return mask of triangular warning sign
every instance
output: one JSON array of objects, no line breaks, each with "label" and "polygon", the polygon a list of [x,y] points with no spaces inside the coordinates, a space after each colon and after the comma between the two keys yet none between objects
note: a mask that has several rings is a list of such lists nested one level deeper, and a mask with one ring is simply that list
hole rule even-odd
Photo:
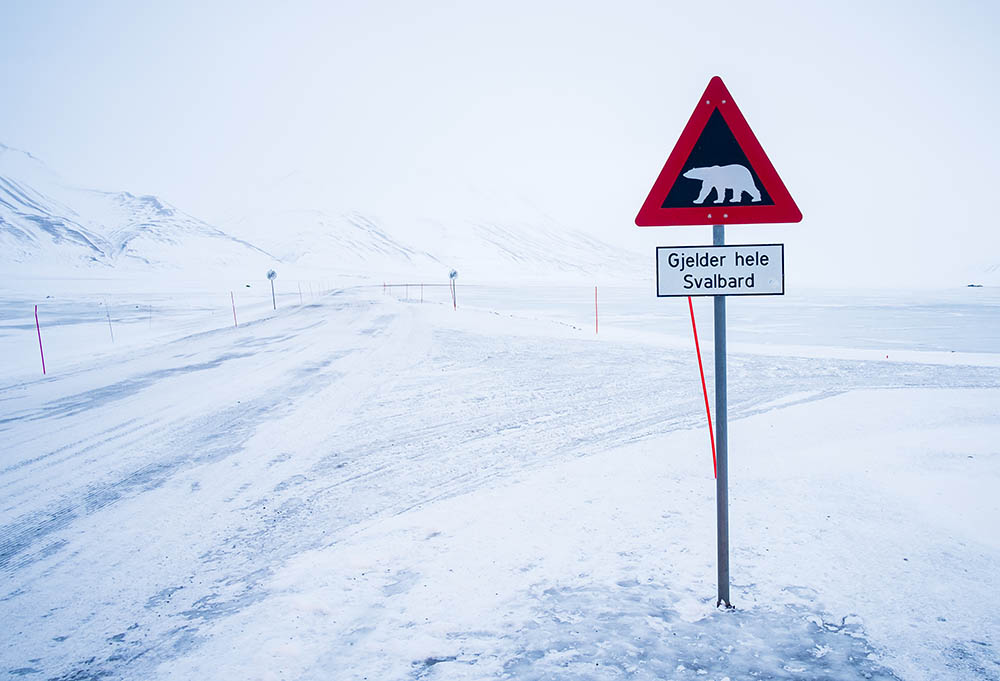
[{"label": "triangular warning sign", "polygon": [[801,222],[802,215],[719,76],[711,80],[634,221],[639,226],[696,225]]}]

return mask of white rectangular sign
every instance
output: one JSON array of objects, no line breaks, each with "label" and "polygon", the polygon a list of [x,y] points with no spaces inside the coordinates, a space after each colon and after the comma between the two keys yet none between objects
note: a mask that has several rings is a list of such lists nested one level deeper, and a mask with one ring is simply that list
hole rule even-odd
[{"label": "white rectangular sign", "polygon": [[656,247],[657,269],[657,297],[684,296],[751,295],[782,295],[784,291],[783,244],[757,244],[749,245]]}]

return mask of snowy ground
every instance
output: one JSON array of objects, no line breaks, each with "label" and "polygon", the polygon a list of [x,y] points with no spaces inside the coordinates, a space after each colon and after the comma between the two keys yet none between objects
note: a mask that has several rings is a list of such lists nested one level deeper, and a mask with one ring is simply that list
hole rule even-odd
[{"label": "snowy ground", "polygon": [[[715,611],[714,480],[685,300],[655,300],[648,291],[603,291],[600,335],[594,336],[592,290],[461,288],[458,312],[445,303],[445,288],[383,294],[380,286],[318,294],[319,285],[300,299],[286,290],[276,314],[259,290],[247,298],[238,329],[215,299],[185,295],[56,296],[39,306],[50,374],[40,377],[31,300],[11,295],[0,303],[0,558],[0,672],[25,679],[481,679],[1000,679],[998,598],[1000,442],[1000,294],[987,289],[901,296],[844,294],[731,302],[730,413],[733,612]],[[698,301],[704,355],[711,368],[711,319],[706,301]],[[118,328],[113,345],[104,315]]]}]

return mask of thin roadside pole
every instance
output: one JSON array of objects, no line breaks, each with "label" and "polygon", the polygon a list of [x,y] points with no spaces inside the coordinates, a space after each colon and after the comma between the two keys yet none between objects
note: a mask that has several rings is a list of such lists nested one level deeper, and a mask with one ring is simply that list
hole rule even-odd
[{"label": "thin roadside pole", "polygon": [[712,451],[713,463],[713,477],[718,478],[717,467],[715,437],[713,430],[709,400],[703,366],[693,306],[692,297],[688,296],[688,300],[695,345],[702,385]]},{"label": "thin roadside pole", "polygon": [[[717,606],[724,605],[731,608],[730,593],[728,494],[728,434],[727,411],[726,342],[726,295],[714,296],[714,330],[715,362],[717,475],[716,479],[717,501],[718,586],[718,595]],[[713,245],[720,246],[725,244],[724,225],[713,225]]]},{"label": "thin roadside pole", "polygon": [[40,331],[40,326],[38,318],[38,314],[37,305],[34,306],[34,311],[36,323],[36,328],[38,336],[39,346],[41,358],[41,362],[44,376],[46,374],[46,370],[44,358],[44,354],[42,345],[42,341]]},{"label": "thin roadside pole", "polygon": [[104,302],[105,306],[108,324],[112,342],[115,343],[114,337],[112,323],[111,321],[109,307],[106,300]]},{"label": "thin roadside pole", "polygon": [[234,321],[234,328],[238,328],[238,325],[233,292],[231,290],[231,298],[232,306]]}]

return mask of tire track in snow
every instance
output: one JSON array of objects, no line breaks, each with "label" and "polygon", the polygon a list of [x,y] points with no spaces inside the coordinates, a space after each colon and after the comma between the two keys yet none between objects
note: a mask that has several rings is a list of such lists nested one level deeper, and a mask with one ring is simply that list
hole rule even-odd
[{"label": "tire track in snow", "polygon": [[[119,503],[147,496],[184,471],[214,465],[242,451],[261,423],[273,423],[302,407],[303,401],[344,377],[337,363],[360,349],[353,343],[347,348],[329,347],[318,324],[310,324],[304,335],[299,331],[285,335],[288,347],[259,358],[256,366],[272,364],[280,384],[252,386],[261,394],[256,400],[243,400],[241,405],[194,418],[189,415],[162,424],[169,437],[149,442],[149,433],[135,430],[138,439],[107,448],[106,456],[126,445],[142,449],[153,462],[89,486],[81,493],[66,496],[44,517],[23,515],[5,528],[8,538],[22,545],[6,546],[21,556],[8,574],[18,576],[21,585],[5,593],[8,602],[26,604],[37,584],[44,584],[54,571],[75,572],[84,554],[65,543],[54,552],[42,548],[28,555],[25,550],[44,541],[44,535],[76,526],[85,520],[92,525]],[[168,586],[147,594],[142,602],[150,604],[149,613],[135,612],[124,617],[146,620],[145,624],[108,637],[116,652],[107,657],[82,654],[77,658],[90,660],[75,665],[70,662],[79,646],[59,652],[64,636],[55,636],[49,643],[35,635],[34,642],[48,649],[46,668],[64,671],[71,676],[104,675],[110,669],[120,669],[137,656],[151,660],[160,655],[172,655],[193,642],[197,624],[165,624],[175,618],[194,621],[201,615],[216,617],[239,606],[241,596],[230,587],[240,582],[240,566],[227,563],[219,578],[206,573],[205,566],[190,566],[201,575],[181,588]],[[390,314],[371,320],[370,303],[315,307],[313,312],[324,316],[342,309],[350,313],[345,320],[361,327],[355,336],[379,336],[396,318]],[[105,611],[86,616],[93,634],[101,634],[97,620],[107,620]],[[112,571],[125,571],[129,562],[120,556],[110,556]],[[268,573],[257,566],[256,573],[243,576],[244,583],[254,585]],[[64,628],[80,629],[81,622],[64,624]],[[12,639],[9,650],[21,650],[17,642]],[[137,646],[136,636],[141,634],[147,641]],[[33,564],[44,560],[43,572]],[[158,392],[158,383],[149,392]]]},{"label": "tire track in snow", "polygon": [[[81,630],[81,641],[64,651],[37,632],[20,632],[6,656],[43,659],[52,674],[138,676],[192,647],[205,627],[266,595],[261,586],[274,567],[301,551],[327,545],[383,517],[531,471],[564,457],[584,456],[680,428],[704,427],[700,388],[687,354],[590,342],[438,331],[428,328],[414,307],[352,304],[311,309],[304,314],[345,312],[352,316],[350,336],[337,347],[324,341],[328,327],[312,324],[291,332],[243,342],[242,348],[261,347],[253,363],[281,374],[240,407],[214,407],[205,418],[148,419],[160,425],[155,434],[137,429],[101,452],[106,458],[125,448],[145,449],[154,459],[149,469],[118,473],[118,482],[136,474],[117,499],[98,487],[85,491],[96,504],[91,514],[67,519],[61,530],[85,520],[92,525],[130,499],[158,498],[165,484],[191,479],[192,499],[201,499],[211,532],[181,531],[200,551],[195,558],[173,558],[163,577],[136,588],[131,602],[97,605],[85,624],[53,611],[56,624]],[[775,403],[787,395],[810,393],[801,399],[822,399],[839,391],[870,387],[1000,385],[999,370],[735,356],[730,360],[730,401],[733,419],[782,408],[793,402]],[[43,547],[16,571],[28,573],[8,596],[21,604],[36,584],[45,585],[53,571],[71,572],[84,559],[79,537],[66,546]],[[144,562],[117,551],[109,568],[124,575]],[[657,456],[707,456],[703,453],[663,452]],[[198,376],[206,378],[227,370],[221,365]],[[213,350],[222,353],[234,344],[219,344]]]}]

